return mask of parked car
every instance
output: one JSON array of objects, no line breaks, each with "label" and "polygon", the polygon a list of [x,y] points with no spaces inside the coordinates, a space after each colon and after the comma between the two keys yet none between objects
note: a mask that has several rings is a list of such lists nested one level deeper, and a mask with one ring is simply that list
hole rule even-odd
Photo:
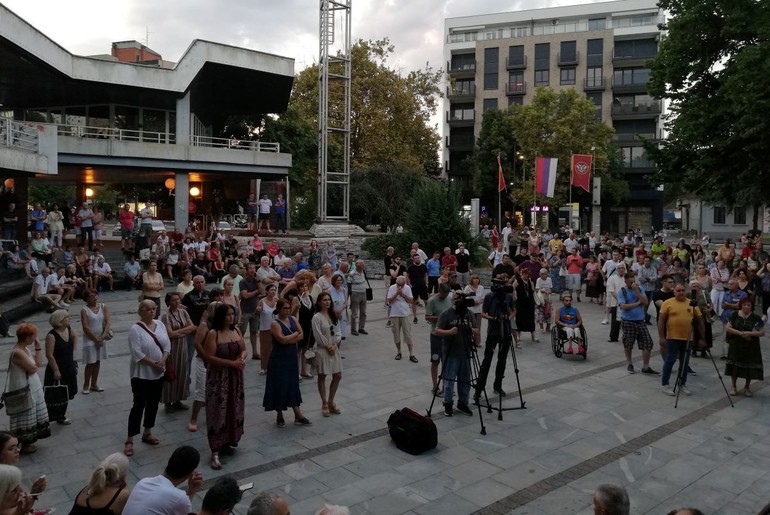
[{"label": "parked car", "polygon": [[[152,229],[153,233],[157,233],[162,231],[166,231],[168,232],[173,231],[173,221],[170,229],[163,220],[152,219]],[[113,236],[121,236],[121,227],[119,222],[115,224],[112,233]],[[138,229],[137,225],[132,232],[132,236],[136,235]]]}]

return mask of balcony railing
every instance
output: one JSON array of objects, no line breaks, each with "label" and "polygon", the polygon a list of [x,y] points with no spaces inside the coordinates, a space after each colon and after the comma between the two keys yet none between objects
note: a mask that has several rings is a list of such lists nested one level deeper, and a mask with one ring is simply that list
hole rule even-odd
[{"label": "balcony railing", "polygon": [[109,139],[122,141],[143,142],[165,144],[174,144],[176,135],[172,133],[102,127],[94,127],[75,125],[57,125],[57,135],[62,136],[97,139],[101,139],[105,140]]},{"label": "balcony railing", "polygon": [[475,122],[475,110],[470,110],[470,109],[463,112],[447,112],[446,116],[446,120],[448,123],[457,122]]},{"label": "balcony railing", "polygon": [[618,91],[647,91],[648,81],[618,80],[613,76],[612,85],[612,89]]},{"label": "balcony railing", "polygon": [[190,144],[194,146],[220,148],[230,149],[247,150],[261,152],[265,152],[280,153],[280,144],[275,142],[268,142],[219,138],[204,136],[190,135]]},{"label": "balcony railing", "polygon": [[557,60],[558,66],[574,66],[578,65],[579,61],[579,52],[575,52],[565,53],[557,53]]},{"label": "balcony railing", "polygon": [[459,88],[451,87],[447,87],[446,91],[447,97],[451,99],[458,97],[470,97],[475,96],[476,88],[475,84],[470,86],[464,86]]},{"label": "balcony railing", "polygon": [[611,111],[613,115],[659,115],[661,112],[661,104],[658,100],[654,102],[644,103],[634,105],[613,103]]},{"label": "balcony railing", "polygon": [[509,57],[506,58],[506,70],[513,70],[526,69],[527,65],[527,56],[525,55],[520,58],[516,58],[512,59]]},{"label": "balcony railing", "polygon": [[527,89],[527,85],[526,81],[521,83],[506,83],[506,95],[510,96],[525,95]]},{"label": "balcony railing", "polygon": [[475,142],[473,135],[458,135],[450,137],[446,136],[446,146],[451,149],[473,147]]},{"label": "balcony railing", "polygon": [[617,134],[617,133],[613,136],[613,140],[617,142],[640,142],[644,140],[653,140],[657,138],[657,135],[654,133],[623,133]]},{"label": "balcony railing", "polygon": [[39,146],[39,141],[38,130],[33,122],[19,122],[10,118],[0,117],[0,145],[31,152],[38,152]]},{"label": "balcony railing", "polygon": [[468,62],[464,63],[455,63],[447,62],[447,67],[448,73],[452,74],[471,73],[475,73],[476,67],[476,63],[474,60],[472,63]]},{"label": "balcony railing", "polygon": [[612,59],[615,61],[628,61],[633,60],[645,61],[653,59],[656,57],[656,54],[648,55],[624,55],[620,53],[616,52],[615,46],[612,49]]},{"label": "balcony railing", "polygon": [[584,91],[602,91],[606,89],[607,79],[606,77],[594,77],[592,78],[587,78],[583,80],[583,87]]}]

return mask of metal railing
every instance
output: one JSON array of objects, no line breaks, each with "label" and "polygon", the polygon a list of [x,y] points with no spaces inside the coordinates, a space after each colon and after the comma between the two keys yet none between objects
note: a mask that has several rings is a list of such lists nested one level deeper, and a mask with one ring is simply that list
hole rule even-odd
[{"label": "metal railing", "polygon": [[109,139],[122,141],[141,142],[165,144],[173,144],[175,141],[175,134],[171,133],[129,129],[124,129],[105,127],[96,127],[76,125],[57,125],[57,135],[61,136],[96,139],[109,140]]},{"label": "metal railing", "polygon": [[190,144],[194,146],[220,148],[246,150],[261,152],[265,152],[280,153],[280,144],[276,142],[268,142],[219,138],[206,136],[190,135]]},{"label": "metal railing", "polygon": [[633,105],[627,104],[621,104],[613,103],[611,110],[612,114],[629,115],[655,115],[661,113],[661,105],[660,101],[652,101],[654,102],[642,103]]},{"label": "metal railing", "polygon": [[31,152],[38,152],[39,146],[39,140],[38,129],[34,127],[34,123],[20,122],[4,117],[0,117],[0,145],[14,148]]}]

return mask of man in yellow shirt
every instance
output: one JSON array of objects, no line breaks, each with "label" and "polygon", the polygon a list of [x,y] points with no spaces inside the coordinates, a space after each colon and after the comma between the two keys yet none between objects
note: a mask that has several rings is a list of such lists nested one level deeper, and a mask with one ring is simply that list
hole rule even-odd
[{"label": "man in yellow shirt", "polygon": [[681,372],[681,378],[679,386],[681,393],[688,395],[692,393],[686,388],[687,374],[687,368],[683,366],[687,350],[688,337],[696,337],[690,334],[690,328],[694,316],[699,328],[698,333],[701,337],[700,346],[705,346],[701,336],[705,334],[704,323],[699,308],[690,306],[690,302],[686,295],[684,285],[676,285],[674,289],[674,297],[662,303],[658,317],[658,323],[659,341],[667,343],[667,351],[661,375],[661,391],[668,395],[675,395],[673,388],[668,384],[674,364],[678,358]]},{"label": "man in yellow shirt", "polygon": [[558,233],[553,235],[555,236],[548,242],[548,250],[550,255],[556,254],[563,249],[563,241],[559,238]]}]

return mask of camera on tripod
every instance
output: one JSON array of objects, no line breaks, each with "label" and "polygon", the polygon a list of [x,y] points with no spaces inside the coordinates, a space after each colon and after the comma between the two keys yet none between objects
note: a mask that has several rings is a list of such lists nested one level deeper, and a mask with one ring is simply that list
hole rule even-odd
[{"label": "camera on tripod", "polygon": [[470,308],[475,306],[475,298],[471,295],[458,291],[456,291],[454,295],[454,300],[455,310],[460,314],[464,314]]},{"label": "camera on tripod", "polygon": [[512,285],[506,283],[506,282],[499,279],[494,279],[494,277],[491,281],[491,292],[498,295],[513,294],[514,290]]}]

